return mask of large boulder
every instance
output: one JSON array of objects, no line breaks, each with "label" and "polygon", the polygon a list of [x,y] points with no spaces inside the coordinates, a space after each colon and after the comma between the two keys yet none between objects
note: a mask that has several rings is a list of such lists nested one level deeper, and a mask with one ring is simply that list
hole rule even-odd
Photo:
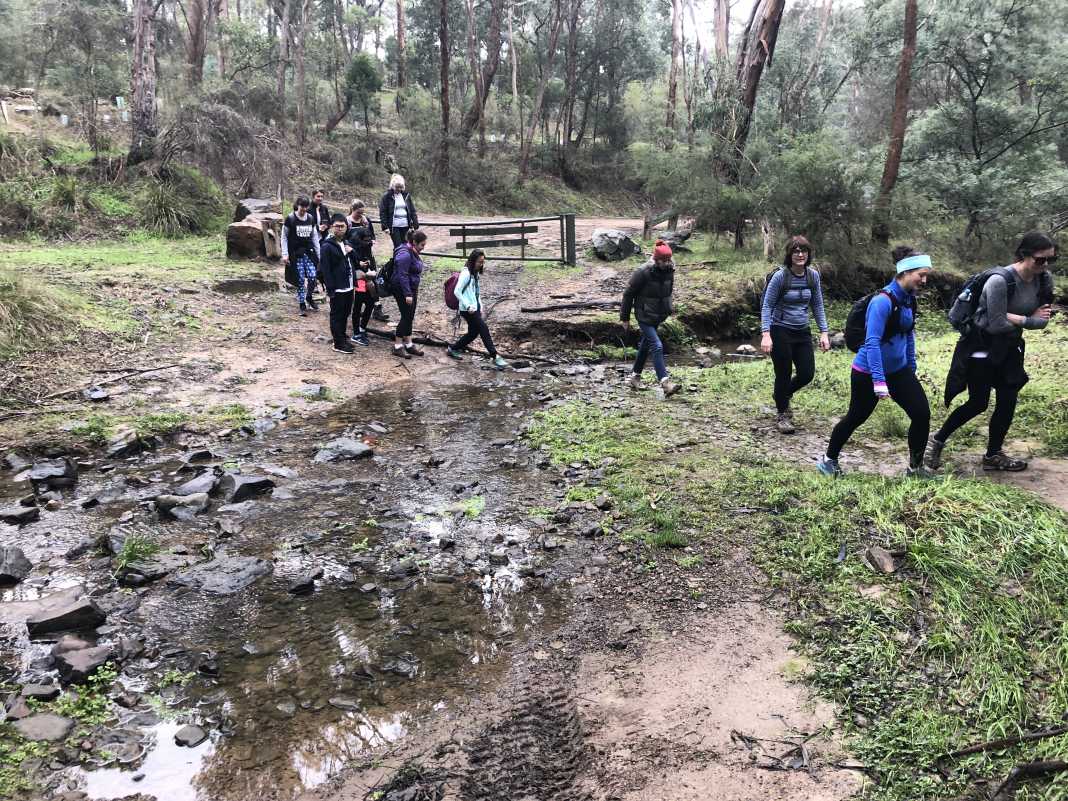
[{"label": "large boulder", "polygon": [[194,567],[176,574],[168,580],[168,585],[201,590],[208,593],[220,595],[234,594],[248,586],[261,577],[273,572],[273,563],[259,558],[246,556],[221,557]]},{"label": "large boulder", "polygon": [[240,201],[237,206],[234,215],[233,222],[240,222],[246,219],[249,215],[271,213],[280,214],[282,210],[281,201],[270,199],[246,198]]},{"label": "large boulder", "polygon": [[0,586],[11,584],[17,584],[28,576],[32,569],[32,565],[19,547],[0,546]]},{"label": "large boulder", "polygon": [[184,483],[175,489],[173,494],[179,496],[185,496],[203,493],[209,494],[213,492],[217,482],[217,478],[213,470],[210,469]]},{"label": "large boulder", "polygon": [[692,234],[692,228],[677,228],[679,229],[659,232],[657,238],[665,242],[673,251],[688,250],[684,243],[689,239]]},{"label": "large boulder", "polygon": [[227,240],[226,257],[233,259],[279,258],[280,254],[279,246],[281,225],[284,219],[281,214],[271,213],[254,213],[240,221],[231,223],[227,230]]},{"label": "large boulder", "polygon": [[119,569],[116,574],[117,581],[124,586],[140,586],[163,577],[175,571],[187,568],[196,561],[196,556],[185,554],[160,553],[153,556],[131,562]]},{"label": "large boulder", "polygon": [[600,258],[607,261],[619,261],[640,253],[640,249],[637,245],[625,232],[615,229],[597,229],[592,233],[591,244],[596,255]]}]

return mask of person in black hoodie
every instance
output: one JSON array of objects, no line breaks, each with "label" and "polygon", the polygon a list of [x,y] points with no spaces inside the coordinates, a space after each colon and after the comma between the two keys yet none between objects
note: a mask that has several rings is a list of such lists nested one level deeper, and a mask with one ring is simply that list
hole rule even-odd
[{"label": "person in black hoodie", "polygon": [[354,344],[366,347],[370,345],[366,332],[377,298],[374,280],[377,275],[376,263],[373,255],[374,231],[370,219],[365,215],[363,202],[357,199],[353,201],[350,214],[347,219],[349,227],[347,241],[352,248],[351,258],[355,273],[355,290],[352,314],[353,322],[353,333],[350,341]]},{"label": "person in black hoodie", "polygon": [[309,304],[313,311],[318,311],[318,306],[312,295],[317,278],[317,269],[320,253],[320,239],[315,221],[308,209],[310,204],[306,197],[298,197],[295,204],[295,211],[287,216],[282,227],[281,249],[286,281],[297,288],[297,296],[301,316],[305,316]]},{"label": "person in black hoodie", "polygon": [[348,341],[346,332],[348,319],[352,311],[354,291],[353,271],[349,257],[352,251],[351,246],[345,241],[348,230],[348,224],[344,215],[339,213],[334,215],[331,220],[330,234],[324,242],[321,251],[321,269],[323,281],[326,287],[330,304],[330,325],[334,352],[352,355],[354,348]]},{"label": "person in black hoodie", "polygon": [[405,179],[399,173],[391,176],[389,188],[379,201],[380,224],[383,231],[389,233],[392,239],[394,250],[407,243],[407,234],[409,230],[415,230],[419,228],[417,212],[410,194],[405,188]]},{"label": "person in black hoodie", "polygon": [[329,209],[324,202],[324,191],[320,189],[314,192],[312,198],[312,202],[309,210],[316,222],[321,239],[325,239],[328,234],[331,227],[332,216]]},{"label": "person in black hoodie", "polygon": [[663,346],[656,329],[673,313],[672,297],[674,274],[673,252],[663,240],[658,240],[654,248],[652,260],[635,271],[624,293],[621,307],[620,318],[624,326],[628,328],[632,307],[641,333],[637,356],[628,383],[632,390],[642,389],[641,374],[648,357],[652,356],[655,372],[665,397],[675,394],[680,387],[669,377],[663,354]]}]

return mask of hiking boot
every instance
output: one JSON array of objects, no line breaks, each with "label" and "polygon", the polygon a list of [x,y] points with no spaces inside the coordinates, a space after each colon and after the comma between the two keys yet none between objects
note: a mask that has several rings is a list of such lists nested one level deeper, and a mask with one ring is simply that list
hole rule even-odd
[{"label": "hiking boot", "polygon": [[833,459],[825,455],[818,460],[816,467],[818,471],[822,474],[829,477],[835,478],[842,476],[843,472],[839,464],[838,459]]},{"label": "hiking boot", "polygon": [[459,351],[455,350],[451,347],[447,347],[447,354],[449,357],[458,361],[461,361],[463,357]]},{"label": "hiking boot", "polygon": [[403,346],[394,346],[392,350],[394,356],[398,358],[405,359],[411,359],[411,356]]},{"label": "hiking boot", "polygon": [[783,434],[791,434],[795,433],[796,429],[792,421],[792,414],[788,411],[778,413],[777,418],[776,427],[779,432]]},{"label": "hiking boot", "polygon": [[388,322],[390,319],[390,315],[384,311],[380,305],[375,305],[372,315],[372,319],[381,322]]},{"label": "hiking boot", "polygon": [[355,351],[352,345],[346,342],[344,343],[335,343],[332,349],[336,352],[348,355],[352,355]]},{"label": "hiking boot", "polygon": [[997,453],[988,456],[984,456],[982,460],[982,467],[984,471],[994,471],[1019,472],[1027,469],[1028,463],[1025,461],[1013,458],[1004,453],[1004,451],[998,451]]},{"label": "hiking boot", "polygon": [[660,382],[665,398],[669,397],[677,393],[681,387],[669,377],[666,377]]},{"label": "hiking boot", "polygon": [[503,370],[511,366],[502,356],[496,355],[493,360],[493,366],[499,370]]},{"label": "hiking boot", "polygon": [[420,356],[424,355],[424,351],[420,348],[414,344],[412,345],[405,345],[404,350],[409,354],[413,356]]},{"label": "hiking boot", "polygon": [[942,452],[945,446],[944,442],[940,441],[932,434],[929,438],[923,456],[923,465],[930,470],[934,471],[939,469],[942,464]]},{"label": "hiking boot", "polygon": [[299,312],[300,316],[305,317],[307,316],[307,304],[304,302],[300,302],[299,307]]},{"label": "hiking boot", "polygon": [[938,474],[934,471],[928,468],[924,463],[914,466],[909,466],[905,472],[905,477],[927,480],[936,478]]},{"label": "hiking boot", "polygon": [[630,389],[636,391],[642,390],[642,383],[640,375],[633,372],[627,382]]}]

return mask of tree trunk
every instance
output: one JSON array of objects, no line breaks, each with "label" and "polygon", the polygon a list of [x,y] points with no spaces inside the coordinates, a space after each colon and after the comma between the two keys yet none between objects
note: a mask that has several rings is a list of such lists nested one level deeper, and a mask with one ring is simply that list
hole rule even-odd
[{"label": "tree trunk", "polygon": [[522,142],[520,156],[520,180],[524,179],[528,174],[529,160],[534,138],[540,121],[542,107],[547,86],[552,72],[552,68],[555,58],[558,40],[563,18],[562,0],[555,0],[552,11],[553,17],[548,48],[547,62],[541,77],[529,121],[528,133]]},{"label": "tree trunk", "polygon": [[280,110],[279,117],[277,121],[279,130],[284,132],[286,117],[286,69],[288,64],[290,32],[290,16],[291,0],[284,0],[281,18],[279,22],[279,59],[276,76],[276,90]]},{"label": "tree trunk", "polygon": [[437,170],[438,176],[445,177],[449,174],[450,104],[449,91],[449,78],[450,52],[448,22],[448,0],[439,0],[439,36],[440,58],[441,107],[442,119],[442,137],[438,160]]},{"label": "tree trunk", "polygon": [[484,130],[485,108],[488,101],[489,88],[493,82],[500,65],[501,50],[503,43],[501,26],[504,0],[491,0],[489,28],[485,43],[487,55],[486,60],[482,67],[481,78],[482,93],[480,99],[480,105],[473,104],[466,112],[461,123],[460,139],[466,145],[477,126],[480,131],[480,155],[484,155]]},{"label": "tree trunk", "polygon": [[565,52],[565,86],[564,97],[561,107],[561,119],[563,130],[558,146],[558,163],[560,176],[567,184],[572,181],[570,158],[573,152],[572,141],[575,128],[575,108],[578,97],[577,74],[578,40],[582,0],[570,0],[567,42]]},{"label": "tree trunk", "polygon": [[879,192],[873,211],[872,240],[886,245],[890,237],[889,222],[891,197],[897,181],[906,130],[911,79],[911,70],[916,50],[917,22],[917,0],[906,0],[903,43],[895,89],[895,95],[891,126],[890,140]]},{"label": "tree trunk", "polygon": [[[734,138],[735,156],[730,160],[735,164],[739,156],[744,153],[760,82],[765,66],[771,63],[785,6],[785,0],[763,0],[763,12],[760,16],[754,41],[745,44],[738,74],[742,115],[738,131]],[[737,178],[737,167],[733,176]]]},{"label": "tree trunk", "polygon": [[395,107],[398,114],[400,113],[403,105],[402,96],[406,83],[406,41],[404,0],[396,0],[397,17],[396,36],[398,65],[397,66],[397,85],[395,99]]},{"label": "tree trunk", "polygon": [[297,110],[297,134],[299,147],[303,148],[306,140],[306,84],[305,61],[305,41],[311,0],[301,0],[301,8],[299,26],[296,33],[294,44],[295,49],[297,96],[296,100]]},{"label": "tree trunk", "polygon": [[[472,107],[476,112],[476,124],[481,115],[485,100],[485,92],[477,53],[475,29],[474,7],[473,0],[465,0],[465,5],[467,20],[467,53],[475,94],[475,99]],[[463,136],[466,117],[461,121],[461,140],[466,147],[468,139]],[[484,140],[480,145],[480,151],[484,151]]]},{"label": "tree trunk", "polygon": [[342,107],[338,109],[336,113],[328,119],[324,129],[324,134],[329,135],[343,120],[350,111],[352,106],[352,97],[346,93],[344,97]]},{"label": "tree trunk", "polygon": [[156,99],[157,80],[154,7],[152,0],[135,0],[133,10],[133,41],[131,91],[132,100],[131,117],[131,142],[128,164],[134,164],[153,158],[156,138],[159,132]]},{"label": "tree trunk", "polygon": [[673,146],[673,142],[676,122],[677,93],[679,66],[682,44],[682,11],[681,0],[671,0],[671,57],[668,79],[666,120],[665,125],[669,131],[670,137],[665,145],[669,149]]},{"label": "tree trunk", "polygon": [[513,20],[515,4],[515,0],[509,6],[508,19],[508,36],[511,65],[511,81],[513,102],[516,125],[515,133],[521,147],[523,140],[523,121],[520,97],[518,90],[518,55],[515,45],[515,40],[513,26]]},{"label": "tree trunk", "polygon": [[188,0],[182,7],[188,31],[188,37],[186,45],[187,54],[187,82],[192,87],[198,87],[202,83],[205,54],[207,43],[207,31],[209,11],[209,0]]},{"label": "tree trunk", "polygon": [[217,0],[215,16],[216,18],[216,34],[217,40],[219,77],[224,80],[226,76],[226,67],[228,56],[226,45],[226,40],[221,23],[229,20],[230,16],[229,5],[229,0]]},{"label": "tree trunk", "polygon": [[730,8],[727,0],[715,0],[714,16],[715,50],[717,60],[726,61],[729,57],[729,30]]}]

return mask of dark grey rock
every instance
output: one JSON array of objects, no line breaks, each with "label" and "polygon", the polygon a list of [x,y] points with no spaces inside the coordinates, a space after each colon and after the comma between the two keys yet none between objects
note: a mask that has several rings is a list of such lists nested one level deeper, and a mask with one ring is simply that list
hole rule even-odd
[{"label": "dark grey rock", "polygon": [[0,462],[5,469],[16,471],[21,471],[31,466],[31,461],[14,450],[4,455]]},{"label": "dark grey rock", "polygon": [[20,548],[5,546],[0,546],[0,586],[10,584],[16,584],[28,576],[33,567]]},{"label": "dark grey rock", "polygon": [[193,748],[204,742],[208,736],[206,731],[202,728],[198,726],[189,724],[183,727],[176,732],[174,736],[176,744],[180,746]]},{"label": "dark grey rock", "polygon": [[206,510],[210,504],[210,500],[206,492],[181,496],[177,495],[161,495],[156,497],[155,502],[157,513],[164,518],[170,518],[187,521]]},{"label": "dark grey rock", "polygon": [[236,556],[234,557],[221,557],[177,573],[168,580],[168,585],[198,589],[212,594],[227,595],[235,593],[250,585],[261,577],[273,572],[273,563],[262,559],[248,556]]},{"label": "dark grey rock", "polygon": [[54,655],[57,669],[61,678],[64,682],[77,684],[85,682],[94,671],[106,663],[113,656],[113,648],[109,645],[102,645],[78,650],[65,651]]},{"label": "dark grey rock", "polygon": [[57,742],[66,739],[73,730],[75,723],[72,719],[49,713],[39,713],[14,722],[14,729],[24,738],[32,741],[43,742]]},{"label": "dark grey rock", "polygon": [[201,494],[201,493],[208,494],[212,493],[216,486],[218,480],[213,471],[209,470],[182,484],[173,491],[173,495],[182,496]]},{"label": "dark grey rock", "polygon": [[506,550],[501,548],[490,551],[489,558],[490,564],[497,565],[507,565],[509,562],[509,556]]},{"label": "dark grey rock", "polygon": [[192,555],[186,554],[160,553],[151,557],[131,562],[120,569],[116,575],[118,582],[126,586],[141,586],[161,578],[175,571],[183,569],[193,564],[197,559]]},{"label": "dark grey rock", "polygon": [[223,494],[229,503],[235,504],[250,498],[270,492],[275,486],[275,482],[265,476],[239,474],[235,473],[225,473],[218,483],[218,488]]},{"label": "dark grey rock", "polygon": [[20,720],[28,717],[34,713],[28,704],[25,697],[13,697],[10,701],[5,712],[3,719],[9,721]]},{"label": "dark grey rock", "polygon": [[316,580],[320,578],[324,575],[324,571],[321,567],[304,573],[301,575],[290,584],[288,591],[293,594],[304,594],[311,593],[314,589]]},{"label": "dark grey rock", "polygon": [[94,386],[83,391],[83,397],[90,401],[101,402],[109,399],[110,395],[106,390],[98,386]]},{"label": "dark grey rock", "polygon": [[20,694],[22,698],[31,698],[36,700],[45,702],[53,700],[59,695],[61,691],[59,686],[52,684],[28,684],[22,687]]},{"label": "dark grey rock", "polygon": [[28,476],[31,482],[36,485],[52,488],[70,487],[77,481],[77,468],[73,461],[66,457],[35,462],[29,472]]},{"label": "dark grey rock", "polygon": [[23,525],[38,520],[40,516],[40,509],[35,506],[29,506],[18,505],[0,508],[0,521],[13,525]]},{"label": "dark grey rock", "polygon": [[603,260],[612,261],[619,261],[640,253],[640,249],[625,232],[615,229],[596,229],[593,233],[591,239],[591,245],[596,255]]},{"label": "dark grey rock", "polygon": [[331,462],[341,460],[350,460],[362,458],[370,458],[373,454],[373,448],[358,440],[351,438],[339,438],[326,443],[317,453],[314,461],[320,463]]},{"label": "dark grey rock", "polygon": [[32,610],[26,617],[26,624],[30,637],[37,637],[44,634],[70,630],[74,631],[94,628],[104,623],[107,616],[93,600],[86,598],[71,600],[69,593],[62,592],[30,602]]},{"label": "dark grey rock", "polygon": [[124,429],[117,434],[115,438],[108,443],[106,451],[107,458],[117,458],[134,455],[143,451],[146,447],[146,443],[133,429]]},{"label": "dark grey rock", "polygon": [[345,697],[332,697],[328,700],[329,705],[341,710],[346,711],[355,712],[360,710],[360,706],[358,701],[354,699]]}]

